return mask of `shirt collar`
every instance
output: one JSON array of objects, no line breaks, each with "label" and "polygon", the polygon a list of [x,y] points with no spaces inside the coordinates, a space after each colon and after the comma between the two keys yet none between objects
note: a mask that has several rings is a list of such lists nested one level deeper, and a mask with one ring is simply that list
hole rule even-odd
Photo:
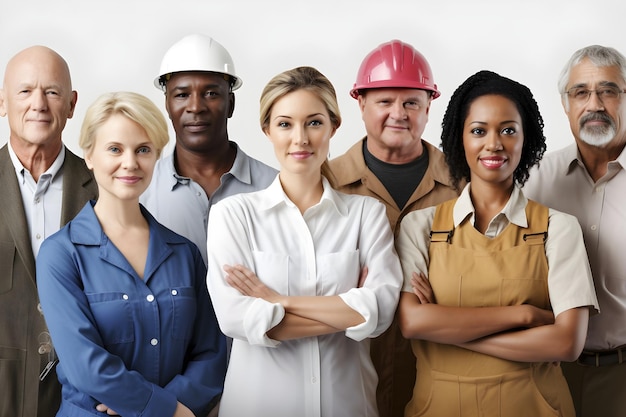
[{"label": "shirt collar", "polygon": [[[49,175],[50,181],[54,180],[63,165],[65,157],[65,147],[62,143],[59,153],[52,164],[41,176]],[[7,142],[10,157],[16,172],[17,178],[22,182],[24,178],[24,172],[28,171],[23,165],[17,156],[11,145],[10,141]]]},{"label": "shirt collar", "polygon": [[[524,228],[528,227],[528,223],[525,210],[528,200],[517,186],[514,186],[513,190],[508,202],[495,218],[502,215],[506,217],[509,222]],[[455,228],[468,217],[474,217],[475,211],[470,195],[470,190],[471,182],[465,186],[454,207],[453,214],[454,224]]]},{"label": "shirt collar", "polygon": [[[263,197],[258,208],[261,210],[270,210],[282,204],[289,207],[296,207],[294,203],[288,198],[283,189],[280,180],[280,175],[277,175],[273,182],[270,185],[262,194]],[[348,215],[348,208],[346,204],[341,198],[338,192],[332,188],[330,184],[326,178],[322,176],[323,193],[319,203],[310,208],[312,209],[319,206],[328,205],[332,206],[338,214],[344,216]]]},{"label": "shirt collar", "polygon": [[[90,199],[83,208],[71,222],[70,237],[72,243],[88,245],[100,245],[104,243],[105,239],[105,235],[95,213],[94,208],[96,201]],[[169,243],[184,243],[187,239],[171,231],[158,223],[154,217],[142,206],[140,206],[142,214],[149,226],[151,239],[154,237]]]},{"label": "shirt collar", "polygon": [[[236,156],[232,166],[228,172],[223,175],[231,175],[241,182],[247,184],[251,184],[252,180],[251,169],[250,163],[252,159],[234,142],[230,141],[229,144],[236,149]],[[167,176],[170,180],[171,188],[175,188],[178,184],[187,185],[191,179],[191,178],[183,176],[177,173],[174,162],[175,150],[161,161],[166,167],[167,171]]]}]

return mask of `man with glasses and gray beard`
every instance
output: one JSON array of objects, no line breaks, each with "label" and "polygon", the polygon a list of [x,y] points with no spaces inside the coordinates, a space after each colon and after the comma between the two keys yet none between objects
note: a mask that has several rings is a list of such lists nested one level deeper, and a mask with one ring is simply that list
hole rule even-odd
[{"label": "man with glasses and gray beard", "polygon": [[614,48],[593,45],[580,49],[574,53],[563,70],[558,85],[575,143],[565,148],[547,155],[542,161],[539,169],[532,171],[523,191],[527,197],[555,209],[575,215],[581,224],[600,307],[600,314],[590,317],[584,351],[576,362],[562,364],[563,371],[568,381],[578,417],[602,416],[607,417],[623,417],[626,413],[626,330],[624,323],[626,315],[626,233],[623,228],[626,223],[626,154],[624,150],[626,142],[626,58]]}]

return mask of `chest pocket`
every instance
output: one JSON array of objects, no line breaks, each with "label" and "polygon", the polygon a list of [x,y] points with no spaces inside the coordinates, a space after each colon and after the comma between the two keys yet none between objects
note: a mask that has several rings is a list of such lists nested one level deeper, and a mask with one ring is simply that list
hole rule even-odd
[{"label": "chest pocket", "polygon": [[172,305],[172,316],[173,320],[172,325],[173,326],[172,337],[179,340],[189,340],[192,334],[195,322],[197,308],[196,304],[195,289],[192,287],[177,287],[169,290],[170,294],[169,294]]},{"label": "chest pocket", "polygon": [[105,346],[123,343],[129,343],[134,341],[134,324],[130,300],[126,299],[125,294],[120,292],[110,292],[106,293],[98,293],[86,294],[94,317]]},{"label": "chest pocket", "polygon": [[342,252],[319,255],[317,260],[320,279],[318,290],[318,295],[335,295],[344,293],[353,288],[357,287],[360,272],[359,263],[359,250]]}]

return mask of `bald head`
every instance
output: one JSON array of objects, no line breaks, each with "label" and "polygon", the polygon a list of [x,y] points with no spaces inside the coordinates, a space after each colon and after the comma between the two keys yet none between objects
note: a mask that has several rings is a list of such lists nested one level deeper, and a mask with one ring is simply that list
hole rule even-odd
[{"label": "bald head", "polygon": [[4,76],[3,88],[0,92],[0,116],[7,116],[10,129],[10,141],[16,152],[21,148],[34,147],[43,150],[49,148],[51,153],[57,152],[61,145],[61,135],[68,119],[72,117],[77,99],[77,94],[72,88],[69,68],[66,61],[57,53],[48,47],[40,46],[32,46],[17,53],[7,64]]},{"label": "bald head", "polygon": [[37,45],[25,49],[19,52],[13,57],[9,61],[6,68],[4,78],[4,89],[6,89],[8,83],[15,81],[15,79],[20,77],[20,70],[25,66],[36,66],[41,70],[55,75],[57,82],[64,84],[70,92],[72,87],[69,68],[67,62],[55,51],[45,46]]}]

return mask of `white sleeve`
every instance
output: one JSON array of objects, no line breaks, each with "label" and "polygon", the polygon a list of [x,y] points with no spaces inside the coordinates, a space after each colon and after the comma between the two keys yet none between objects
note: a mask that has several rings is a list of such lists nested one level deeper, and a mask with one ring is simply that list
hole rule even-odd
[{"label": "white sleeve", "polygon": [[223,269],[224,264],[231,265],[240,264],[255,272],[255,266],[246,221],[246,207],[241,204],[237,204],[231,199],[226,199],[214,205],[211,209],[208,225],[207,242],[208,262],[207,285],[221,330],[226,335],[233,338],[242,339],[253,345],[275,346],[280,343],[267,337],[265,333],[282,321],[286,312],[282,305],[270,303],[262,299],[242,295],[239,291],[231,287],[225,280],[226,274]]}]

